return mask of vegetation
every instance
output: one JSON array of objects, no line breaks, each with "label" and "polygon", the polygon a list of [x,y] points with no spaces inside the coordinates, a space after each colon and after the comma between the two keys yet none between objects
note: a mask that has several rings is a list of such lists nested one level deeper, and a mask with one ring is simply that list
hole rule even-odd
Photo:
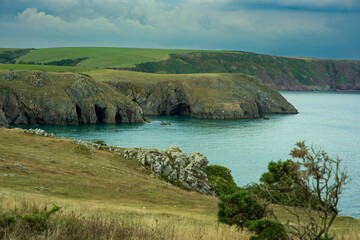
[{"label": "vegetation", "polygon": [[[7,231],[8,237],[3,239],[185,239],[248,239],[253,235],[248,231],[237,232],[235,228],[230,228],[225,224],[218,224],[216,215],[218,202],[217,198],[179,189],[143,170],[140,164],[120,157],[116,154],[98,150],[94,151],[89,155],[77,154],[73,151],[76,146],[71,140],[60,138],[46,138],[35,135],[22,133],[16,130],[0,129],[0,193],[0,214],[1,224],[11,224],[11,230]],[[15,209],[22,216],[42,213],[46,206],[50,206],[46,211],[50,210],[54,203],[62,208],[48,218],[46,231],[31,231],[22,227],[21,220],[12,214]],[[360,221],[352,218],[339,216],[334,221],[330,233],[336,233],[339,238],[347,240],[360,238]],[[273,205],[275,213],[283,224],[292,216],[279,205]],[[14,162],[22,164],[26,169],[21,169],[15,166]],[[264,225],[268,226],[267,222],[259,225],[256,229]],[[14,176],[2,176],[13,172]],[[263,205],[262,200],[257,200],[259,204]],[[264,220],[275,220],[268,218]]]},{"label": "vegetation", "polygon": [[94,69],[85,67],[80,67],[62,66],[42,65],[38,65],[18,64],[0,64],[0,71],[7,71],[11,70],[16,71],[27,71],[38,70],[48,72],[65,72],[82,73],[92,71],[94,71]]},{"label": "vegetation", "polygon": [[[358,90],[356,77],[360,71],[359,61],[328,60],[307,58],[280,57],[239,51],[214,51],[158,49],[124,48],[69,47],[67,48],[29,49],[0,49],[0,63],[17,63],[6,68],[18,69],[17,64],[32,65],[31,67],[19,67],[23,69],[33,70],[40,69],[47,71],[63,71],[80,72],[104,69],[128,70],[152,73],[184,74],[203,73],[240,73],[251,76],[255,76],[273,88],[298,90],[299,89],[319,89],[326,90],[332,88],[342,88],[354,90]],[[75,69],[43,68],[43,64],[56,66],[75,66],[82,69]]]},{"label": "vegetation", "polygon": [[[258,236],[252,239],[274,239],[291,238],[312,240],[329,239],[333,239],[334,236],[330,236],[330,228],[339,212],[338,203],[344,186],[348,181],[347,170],[340,167],[341,161],[338,157],[332,158],[323,150],[307,147],[304,142],[297,142],[295,147],[289,154],[295,159],[300,159],[300,161],[287,160],[287,161],[270,162],[268,168],[269,171],[263,174],[260,179],[263,183],[256,191],[248,192],[238,192],[232,195],[220,197],[218,217],[218,221],[234,224],[241,228],[245,226],[250,230],[255,232]],[[257,201],[255,197],[261,197],[267,194],[265,199],[277,204],[284,209],[290,216],[281,229],[278,214],[271,209],[264,203],[262,207]],[[268,221],[266,213],[268,213],[271,218],[277,222]],[[281,232],[281,236],[273,235]],[[283,199],[288,199],[284,204]],[[255,189],[250,187],[249,190]],[[262,194],[257,190],[260,189]]]},{"label": "vegetation", "polygon": [[345,74],[343,74],[339,76],[336,81],[336,84],[342,84],[346,83],[346,79],[344,75]]},{"label": "vegetation", "polygon": [[86,155],[89,155],[90,153],[90,149],[84,146],[78,145],[80,146],[76,146],[74,149],[74,153]]},{"label": "vegetation", "polygon": [[[37,65],[48,65],[65,66],[75,66],[79,63],[89,58],[85,57],[81,57],[83,58],[79,58],[72,60],[74,59],[64,59],[56,61],[52,61],[43,63],[37,63]],[[21,61],[17,62],[20,64],[29,64],[33,65],[36,63],[31,61],[29,62],[25,62],[21,60]]]},{"label": "vegetation", "polygon": [[19,57],[27,54],[33,49],[0,49],[0,64],[12,64],[16,63],[16,61],[15,59],[19,58]]},{"label": "vegetation", "polygon": [[251,192],[244,190],[240,190],[230,195],[221,195],[219,198],[220,200],[218,204],[218,221],[231,225],[235,225],[241,229],[244,227],[247,222],[264,218],[267,214],[266,207],[258,202],[254,197],[254,196]]},{"label": "vegetation", "polygon": [[218,196],[223,195],[227,195],[235,193],[239,189],[235,182],[234,182],[233,178],[231,174],[231,170],[223,166],[217,165],[210,165],[206,167],[205,171],[207,175],[208,179],[210,183],[210,187],[215,190],[215,191]]},{"label": "vegetation", "polygon": [[39,63],[43,64],[51,62],[58,62],[62,60],[69,59],[75,60],[81,58],[88,58],[88,59],[77,64],[82,67],[101,68],[116,68],[133,67],[134,64],[139,64],[143,62],[150,62],[163,60],[167,59],[170,53],[178,53],[189,52],[189,50],[179,50],[157,49],[126,48],[112,48],[90,47],[77,47],[71,48],[59,48],[37,49],[33,51],[25,56],[18,58],[17,63],[21,62],[34,62],[35,64]]},{"label": "vegetation", "polygon": [[[271,82],[279,89],[285,89],[289,86],[291,90],[300,88],[311,89],[317,88],[326,89],[333,87],[331,83],[342,81],[348,83],[356,88],[356,82],[355,78],[344,79],[340,76],[346,72],[355,72],[355,75],[359,70],[359,66],[358,62],[350,61],[340,61],[303,58],[297,58],[281,57],[245,52],[216,52],[205,51],[201,52],[195,52],[170,54],[169,58],[162,61],[141,63],[136,65],[133,70],[138,71],[156,73],[174,73],[178,74],[201,73],[240,73],[252,76],[257,76],[261,81],[269,83]],[[323,76],[327,73],[327,77]],[[334,63],[341,63],[336,65]]]},{"label": "vegetation", "polygon": [[287,239],[286,233],[284,228],[283,225],[277,222],[269,220],[264,220],[263,219],[259,220],[249,221],[245,223],[245,227],[250,231],[255,233],[256,235],[257,236],[252,236],[251,235],[250,240],[282,240]]},{"label": "vegetation", "polygon": [[49,229],[50,216],[54,214],[55,212],[59,211],[61,207],[55,205],[48,211],[46,205],[44,209],[40,209],[36,208],[30,213],[22,215],[19,213],[19,209],[17,208],[9,212],[2,213],[0,216],[0,235],[1,239],[5,239],[10,238],[8,234],[12,235],[17,232],[21,229],[21,233],[18,233],[24,237],[29,237],[29,235],[36,235],[45,231]]},{"label": "vegetation", "polygon": [[107,145],[104,140],[98,139],[99,140],[94,140],[91,142],[98,144],[102,146],[107,146]]},{"label": "vegetation", "polygon": [[[144,170],[139,163],[121,157],[114,153],[97,150],[88,155],[74,153],[74,148],[78,146],[68,139],[54,138],[46,138],[35,135],[22,133],[16,130],[0,129],[0,193],[0,213],[10,212],[15,208],[20,209],[23,202],[40,210],[54,203],[62,207],[60,211],[49,218],[49,226],[48,231],[37,234],[31,239],[180,239],[248,239],[250,235],[246,233],[239,233],[234,229],[230,229],[225,225],[219,225],[216,220],[216,214],[217,198],[183,190],[164,181]],[[20,228],[14,228],[8,239],[24,239]],[[22,216],[34,212],[30,209],[23,212],[19,210]],[[26,170],[15,167],[14,162],[22,164]],[[1,175],[13,173],[14,177],[6,177]],[[103,238],[99,237],[104,234]]]}]

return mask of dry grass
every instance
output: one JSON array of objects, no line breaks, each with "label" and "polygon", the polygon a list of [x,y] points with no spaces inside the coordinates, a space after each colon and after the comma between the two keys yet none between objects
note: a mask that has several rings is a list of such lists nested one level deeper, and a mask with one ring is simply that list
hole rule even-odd
[{"label": "dry grass", "polygon": [[[0,213],[10,211],[16,207],[23,212],[30,212],[34,209],[43,209],[46,204],[50,208],[53,202],[63,208],[51,218],[47,231],[36,233],[23,231],[20,224],[6,239],[22,239],[18,236],[27,236],[26,239],[155,239],[248,239],[250,235],[245,232],[237,232],[235,228],[222,224],[218,224],[216,217],[217,207],[217,198],[186,191],[168,184],[143,170],[138,163],[118,157],[114,154],[102,151],[94,151],[89,154],[84,154],[75,150],[77,145],[73,144],[71,140],[48,138],[22,133],[16,130],[0,129]],[[333,229],[337,234],[339,239],[360,239],[360,225],[358,220],[347,217],[339,217],[335,223]],[[16,162],[26,167],[26,171],[15,166]],[[16,177],[4,176],[4,174],[15,173]],[[286,214],[277,209],[285,220]],[[39,191],[40,186],[45,189]]]}]

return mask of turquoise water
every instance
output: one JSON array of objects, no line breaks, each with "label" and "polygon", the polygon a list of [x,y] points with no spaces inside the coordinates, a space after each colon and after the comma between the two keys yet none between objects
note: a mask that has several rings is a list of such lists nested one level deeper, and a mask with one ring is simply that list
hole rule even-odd
[{"label": "turquoise water", "polygon": [[[294,147],[294,143],[304,139],[309,145],[314,144],[319,145],[331,155],[339,155],[345,165],[352,180],[347,186],[340,203],[342,211],[340,215],[348,215],[360,218],[360,108],[360,93],[324,92],[281,92],[300,112],[296,115],[268,115],[270,120],[257,119],[253,120],[212,120],[196,119],[185,117],[150,117],[151,124],[107,125],[85,125],[76,127],[40,126],[48,132],[53,132],[55,136],[87,140],[102,139],[108,144],[126,147],[146,147],[164,149],[170,146],[178,146],[185,152],[199,152],[207,156],[210,164],[221,164],[231,169],[235,180],[240,187],[253,182],[257,182],[261,174],[266,171],[267,163],[271,160],[287,159],[289,151]],[[170,126],[161,126],[160,121],[171,122]]]}]

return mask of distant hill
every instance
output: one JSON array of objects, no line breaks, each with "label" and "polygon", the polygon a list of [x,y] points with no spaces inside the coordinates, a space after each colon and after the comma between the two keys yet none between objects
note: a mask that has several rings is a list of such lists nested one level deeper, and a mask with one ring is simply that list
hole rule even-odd
[{"label": "distant hill", "polygon": [[[205,51],[183,50],[157,49],[125,48],[74,47],[70,48],[24,49],[0,49],[0,63],[11,63],[36,65],[33,69],[40,69],[43,65],[72,66],[87,69],[98,69],[111,68],[153,73],[187,74],[192,73],[239,73],[254,76],[266,85],[278,90],[351,90],[356,91],[360,90],[360,61],[348,60],[334,60],[288,57],[280,57],[246,52],[224,51]],[[72,72],[84,72],[82,71],[72,70]]]},{"label": "distant hill", "polygon": [[319,59],[279,57],[260,54],[241,52],[236,53],[232,52],[191,52],[193,53],[171,54],[167,60],[139,64],[133,69],[137,71],[157,73],[175,73],[179,74],[188,73],[207,73],[211,72],[222,73],[241,73],[252,76],[255,76],[266,85],[278,90],[360,90],[360,61],[331,60]]}]

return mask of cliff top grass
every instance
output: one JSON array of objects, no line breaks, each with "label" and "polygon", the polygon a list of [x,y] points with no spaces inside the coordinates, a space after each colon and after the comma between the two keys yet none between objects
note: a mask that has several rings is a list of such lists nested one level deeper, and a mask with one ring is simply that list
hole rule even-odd
[{"label": "cliff top grass", "polygon": [[[52,203],[62,206],[62,214],[79,214],[86,218],[94,217],[105,220],[126,221],[139,224],[150,231],[156,228],[163,229],[170,232],[174,239],[226,239],[249,239],[249,234],[245,232],[238,232],[233,228],[217,223],[216,217],[217,207],[217,198],[186,191],[157,178],[147,170],[143,169],[138,163],[101,150],[91,151],[73,143],[71,139],[43,137],[22,132],[18,130],[0,129],[0,195],[0,210],[11,209],[24,203],[40,205],[46,204],[51,206]],[[349,217],[338,217],[334,224],[333,230],[343,239],[358,239],[360,235],[360,221]],[[19,168],[16,163],[20,164],[27,169]],[[14,176],[8,176],[11,172]]]},{"label": "cliff top grass", "polygon": [[[190,212],[197,214],[212,215],[214,206],[216,206],[217,198],[206,196],[193,192],[188,192],[159,179],[142,168],[139,163],[125,159],[115,154],[99,150],[91,151],[73,143],[70,139],[44,137],[26,133],[16,130],[0,129],[0,139],[2,143],[0,147],[0,167],[1,171],[0,184],[2,190],[10,190],[22,193],[41,195],[45,198],[61,198],[73,201],[80,201],[87,200],[105,202],[114,205],[118,204],[141,210],[144,205],[150,211]],[[15,162],[23,165],[27,170],[16,167]],[[16,177],[6,177],[2,174],[14,173]],[[34,188],[43,187],[45,191],[39,192]]]},{"label": "cliff top grass", "polygon": [[116,84],[120,82],[125,83],[129,83],[141,86],[145,86],[160,82],[165,82],[171,89],[170,83],[178,84],[181,83],[187,88],[190,93],[190,96],[195,97],[207,103],[216,103],[221,101],[226,102],[232,102],[234,99],[251,98],[250,89],[257,91],[261,90],[262,92],[270,95],[275,99],[282,96],[277,94],[277,92],[267,87],[252,77],[239,73],[208,73],[186,74],[158,74],[127,71],[111,70],[101,70],[94,72],[90,72],[89,74],[95,81]]}]

